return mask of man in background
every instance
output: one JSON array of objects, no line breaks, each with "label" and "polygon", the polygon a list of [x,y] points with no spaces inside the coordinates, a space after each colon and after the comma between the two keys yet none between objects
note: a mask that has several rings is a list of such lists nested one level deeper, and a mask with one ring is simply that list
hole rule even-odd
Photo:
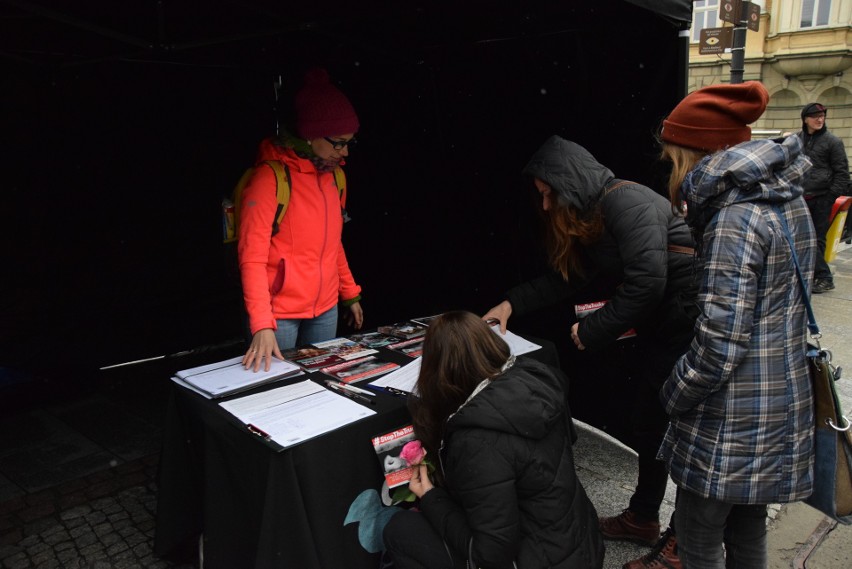
[{"label": "man in background", "polygon": [[826,124],[827,107],[815,101],[804,106],[801,112],[802,128],[798,135],[802,138],[805,153],[811,160],[813,167],[806,175],[803,184],[806,199],[817,235],[818,248],[812,293],[823,293],[834,289],[833,277],[828,264],[825,259],[826,235],[829,228],[829,218],[832,206],[836,198],[846,192],[850,177],[848,161],[843,143],[840,139],[828,131]]}]

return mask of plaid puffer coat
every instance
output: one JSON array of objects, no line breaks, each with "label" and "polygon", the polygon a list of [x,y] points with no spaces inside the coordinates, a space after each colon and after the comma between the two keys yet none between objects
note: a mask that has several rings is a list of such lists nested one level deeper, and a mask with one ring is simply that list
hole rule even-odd
[{"label": "plaid puffer coat", "polygon": [[813,490],[813,408],[811,384],[805,358],[807,337],[806,314],[790,248],[778,216],[783,215],[791,232],[806,281],[810,283],[815,256],[814,232],[799,182],[809,166],[798,137],[792,135],[781,142],[767,140],[746,142],[704,158],[687,176],[682,187],[689,211],[687,221],[702,239],[703,276],[698,300],[701,311],[690,350],[679,360],[661,391],[661,399],[672,420],[659,455],[668,462],[672,479],[680,487],[704,497],[737,504],[781,503],[805,499]]}]

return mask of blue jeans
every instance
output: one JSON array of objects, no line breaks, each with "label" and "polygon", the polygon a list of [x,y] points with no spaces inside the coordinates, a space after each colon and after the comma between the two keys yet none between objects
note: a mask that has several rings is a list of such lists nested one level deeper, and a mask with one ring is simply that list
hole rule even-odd
[{"label": "blue jeans", "polygon": [[679,487],[674,515],[679,557],[685,569],[759,569],[767,567],[766,505],[746,505],[725,503],[711,498],[705,498]]},{"label": "blue jeans", "polygon": [[338,306],[334,305],[331,309],[313,318],[307,319],[277,319],[278,328],[275,333],[279,348],[282,350],[332,339],[336,337],[338,318]]}]

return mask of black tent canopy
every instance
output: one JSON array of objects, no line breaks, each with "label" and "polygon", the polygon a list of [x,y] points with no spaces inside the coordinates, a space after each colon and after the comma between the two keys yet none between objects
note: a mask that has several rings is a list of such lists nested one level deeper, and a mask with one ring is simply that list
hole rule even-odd
[{"label": "black tent canopy", "polygon": [[[286,103],[308,66],[323,65],[351,98],[361,118],[360,144],[348,163],[350,223],[343,232],[350,263],[363,288],[368,327],[454,308],[483,311],[501,299],[503,290],[543,268],[529,184],[519,176],[526,159],[548,135],[559,134],[583,144],[620,176],[661,187],[653,134],[662,117],[685,92],[686,43],[677,33],[689,25],[692,3],[688,0],[336,2],[126,0],[120,1],[0,0],[4,108],[15,110],[5,127],[4,184],[9,213],[4,265],[16,268],[4,280],[0,368],[85,369],[194,348],[242,337],[242,309],[232,250],[221,243],[220,202],[253,159],[257,143],[287,117]],[[55,359],[42,357],[46,338],[55,346]]]}]

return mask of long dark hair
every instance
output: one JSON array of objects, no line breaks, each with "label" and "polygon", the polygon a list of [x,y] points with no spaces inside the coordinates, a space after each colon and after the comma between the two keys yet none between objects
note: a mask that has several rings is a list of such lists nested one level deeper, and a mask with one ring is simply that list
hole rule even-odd
[{"label": "long dark hair", "polygon": [[545,224],[545,242],[550,264],[554,270],[561,274],[567,283],[572,275],[582,275],[584,271],[583,262],[583,252],[585,247],[599,240],[604,230],[604,222],[599,203],[596,203],[588,212],[581,212],[572,206],[565,205],[555,196],[556,190],[552,190],[554,195],[553,206],[547,211],[542,210]]},{"label": "long dark hair", "polygon": [[[431,455],[436,466],[439,447],[445,432],[446,420],[460,407],[483,380],[497,376],[510,356],[509,347],[477,316],[467,311],[451,311],[443,314],[431,323],[424,340],[420,375],[417,381],[418,398],[412,398],[409,405],[416,435],[427,451],[427,456]],[[436,471],[440,483],[440,467]]]}]

